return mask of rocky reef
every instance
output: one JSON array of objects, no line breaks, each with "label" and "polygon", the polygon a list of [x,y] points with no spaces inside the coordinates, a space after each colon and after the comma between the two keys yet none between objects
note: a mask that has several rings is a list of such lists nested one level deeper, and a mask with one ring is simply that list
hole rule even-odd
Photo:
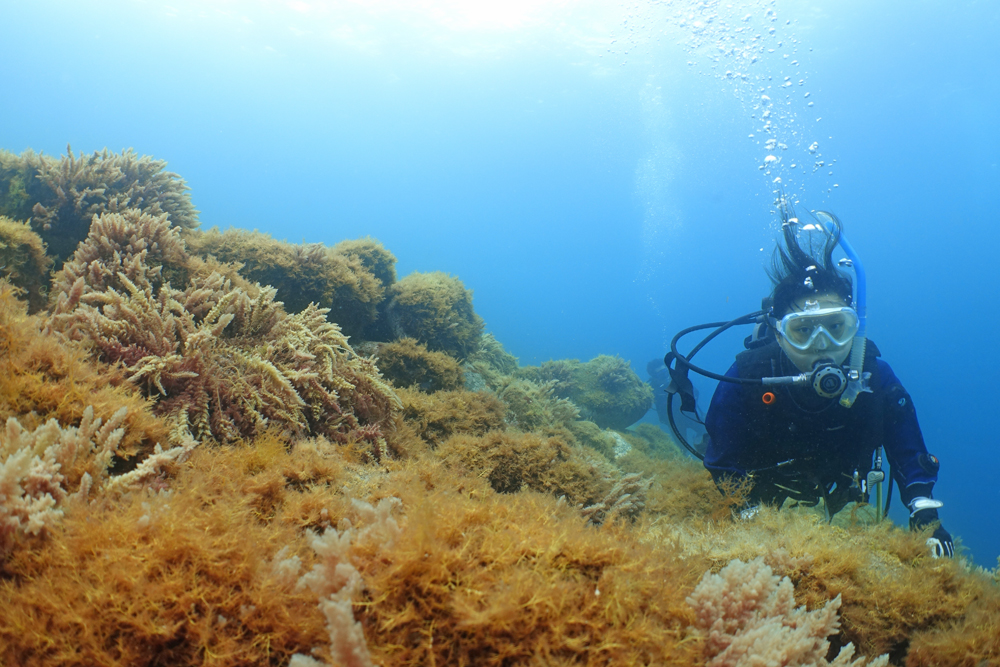
[{"label": "rocky reef", "polygon": [[31,226],[0,215],[0,270],[0,274],[12,285],[22,290],[31,310],[38,311],[46,305],[49,279],[49,270],[53,260],[46,253],[46,247],[40,236],[31,230]]},{"label": "rocky reef", "polygon": [[165,214],[173,226],[192,229],[198,226],[198,213],[191,202],[187,186],[177,174],[165,171],[166,162],[147,156],[140,156],[130,149],[117,154],[106,149],[89,155],[77,155],[67,146],[67,154],[58,159],[28,150],[19,155],[0,150],[0,214],[21,221],[30,221],[32,228],[39,233],[57,264],[74,251],[77,244],[87,236],[93,216],[131,208],[155,215]]},{"label": "rocky reef", "polygon": [[518,370],[516,376],[540,383],[551,383],[557,396],[570,400],[581,409],[582,414],[602,428],[624,429],[639,420],[652,407],[652,389],[638,377],[627,361],[615,356],[601,355],[585,363],[575,360],[560,360],[546,362],[537,367],[526,367]]},{"label": "rocky reef", "polygon": [[[749,522],[733,518],[742,491],[720,493],[705,470],[653,423],[636,423],[650,407],[650,394],[625,360],[610,355],[522,367],[485,328],[462,281],[445,273],[413,274],[396,281],[395,257],[373,238],[299,246],[246,230],[198,232],[183,182],[153,158],[104,152],[61,160],[0,152],[0,251],[5,259],[0,292],[0,561],[0,663],[15,665],[633,665],[1000,665],[1000,585],[997,572],[974,568],[966,560],[930,558],[922,534],[866,522],[863,508],[848,508],[833,526],[809,507],[765,508]],[[74,230],[53,246],[52,230]]]}]

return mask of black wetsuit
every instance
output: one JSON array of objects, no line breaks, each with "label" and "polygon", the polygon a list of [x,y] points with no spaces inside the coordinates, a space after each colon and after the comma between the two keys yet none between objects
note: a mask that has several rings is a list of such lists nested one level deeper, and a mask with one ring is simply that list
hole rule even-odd
[{"label": "black wetsuit", "polygon": [[[878,350],[870,341],[863,370],[870,373],[871,393],[861,393],[851,408],[842,407],[837,400],[819,397],[811,387],[745,385],[719,382],[705,421],[710,440],[703,462],[718,483],[725,479],[752,476],[751,502],[781,503],[787,497],[809,502],[825,497],[832,514],[849,501],[865,499],[857,481],[865,481],[876,447],[882,445],[905,504],[918,495],[928,495],[937,478],[936,459],[928,456],[911,399],[887,363],[878,358]],[[741,353],[727,373],[730,377],[757,378],[790,375],[799,373],[774,340],[762,346]],[[774,397],[768,404],[762,399],[769,391]]]}]

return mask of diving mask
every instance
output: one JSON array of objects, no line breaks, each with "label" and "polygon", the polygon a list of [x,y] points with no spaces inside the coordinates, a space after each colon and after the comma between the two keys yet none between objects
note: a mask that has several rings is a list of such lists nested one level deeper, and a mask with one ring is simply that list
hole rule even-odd
[{"label": "diving mask", "polygon": [[800,351],[806,351],[814,347],[821,336],[825,336],[828,344],[838,347],[843,347],[850,344],[859,328],[859,319],[855,309],[848,307],[821,308],[816,301],[807,301],[804,311],[789,313],[773,324],[775,330],[789,345]]}]

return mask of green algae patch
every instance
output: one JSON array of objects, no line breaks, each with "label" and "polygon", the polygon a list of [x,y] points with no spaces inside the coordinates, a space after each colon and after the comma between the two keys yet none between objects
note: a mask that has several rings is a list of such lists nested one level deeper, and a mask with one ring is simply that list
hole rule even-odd
[{"label": "green algae patch", "polygon": [[483,328],[483,321],[474,311],[472,303],[472,291],[465,288],[461,280],[442,272],[421,273],[414,272],[393,285],[389,292],[391,299],[387,309],[390,322],[397,337],[412,337],[432,350],[444,352],[463,359],[479,349]]},{"label": "green algae patch", "polygon": [[540,383],[554,382],[556,395],[571,400],[580,410],[581,416],[604,428],[623,430],[643,417],[652,404],[652,389],[639,378],[624,359],[616,356],[601,355],[584,364],[577,360],[562,360],[545,362],[542,366],[521,368],[518,372],[518,376]]}]

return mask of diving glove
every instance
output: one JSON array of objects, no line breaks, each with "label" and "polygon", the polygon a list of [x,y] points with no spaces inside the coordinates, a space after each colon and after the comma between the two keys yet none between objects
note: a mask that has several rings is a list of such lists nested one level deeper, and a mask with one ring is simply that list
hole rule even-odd
[{"label": "diving glove", "polygon": [[919,496],[912,499],[909,504],[910,512],[910,530],[919,530],[932,524],[937,523],[933,533],[926,541],[932,557],[937,558],[945,556],[954,557],[954,544],[953,539],[949,532],[940,525],[937,509],[941,507],[944,503],[924,496]]}]

